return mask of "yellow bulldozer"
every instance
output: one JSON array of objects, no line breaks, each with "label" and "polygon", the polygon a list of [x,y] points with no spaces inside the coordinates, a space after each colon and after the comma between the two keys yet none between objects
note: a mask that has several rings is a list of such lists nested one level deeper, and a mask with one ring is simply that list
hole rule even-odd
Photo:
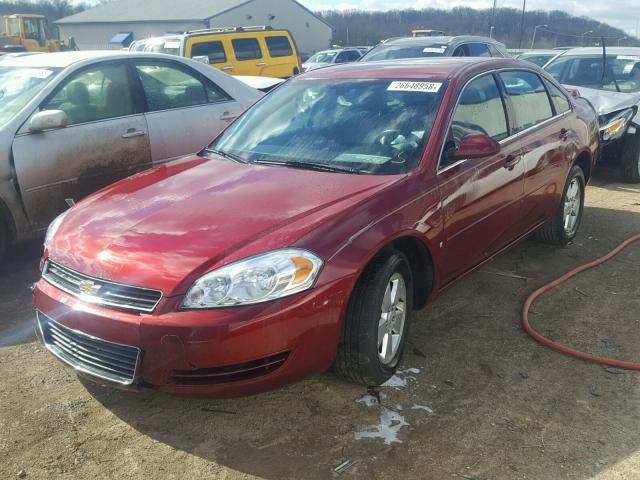
[{"label": "yellow bulldozer", "polygon": [[46,17],[40,15],[24,14],[3,15],[4,31],[0,37],[0,52],[56,52],[77,49],[72,38],[68,44],[60,40],[49,38],[49,30]]}]

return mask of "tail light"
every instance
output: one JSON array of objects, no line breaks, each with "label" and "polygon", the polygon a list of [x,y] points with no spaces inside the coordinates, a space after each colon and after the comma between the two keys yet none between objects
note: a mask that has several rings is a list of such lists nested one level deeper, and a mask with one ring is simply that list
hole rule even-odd
[{"label": "tail light", "polygon": [[574,89],[566,88],[566,90],[572,97],[577,98],[581,97],[580,92],[576,89]]}]

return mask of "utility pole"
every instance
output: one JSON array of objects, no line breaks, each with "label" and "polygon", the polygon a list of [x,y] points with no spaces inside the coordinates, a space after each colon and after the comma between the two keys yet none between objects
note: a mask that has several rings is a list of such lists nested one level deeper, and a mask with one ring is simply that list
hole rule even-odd
[{"label": "utility pole", "polygon": [[518,50],[522,50],[523,37],[524,33],[525,12],[526,8],[526,0],[523,0],[523,5],[521,21],[520,32],[520,37]]},{"label": "utility pole", "polygon": [[495,26],[495,17],[497,5],[497,0],[493,0],[493,5],[491,17],[490,26],[490,32],[489,37],[493,39],[493,33]]}]

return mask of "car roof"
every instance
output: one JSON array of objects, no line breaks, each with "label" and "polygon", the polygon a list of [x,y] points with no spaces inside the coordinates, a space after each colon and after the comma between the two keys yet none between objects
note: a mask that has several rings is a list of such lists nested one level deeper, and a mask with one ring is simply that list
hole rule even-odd
[{"label": "car roof", "polygon": [[293,79],[308,79],[312,78],[325,79],[418,79],[445,80],[472,66],[484,66],[486,70],[497,68],[529,68],[522,63],[513,59],[486,57],[439,57],[435,58],[398,59],[379,61],[346,63],[309,71]]},{"label": "car roof", "polygon": [[444,36],[422,37],[403,37],[391,39],[385,42],[384,45],[415,45],[419,46],[423,45],[444,44],[450,44],[466,42],[478,42],[489,43],[497,45],[502,45],[501,43],[491,38],[479,36],[465,35],[459,36]]},{"label": "car roof", "polygon": [[68,52],[46,53],[39,55],[32,55],[16,57],[8,59],[2,62],[2,66],[12,66],[30,68],[41,68],[45,67],[54,68],[65,68],[78,63],[91,63],[96,60],[126,58],[133,56],[142,56],[150,58],[165,58],[170,57],[174,59],[181,58],[164,54],[141,52],[133,52],[118,50],[116,51],[78,51]]},{"label": "car roof", "polygon": [[[562,53],[562,57],[569,56],[594,55],[601,55],[603,51],[602,47],[584,47],[580,48],[574,48],[567,50]],[[607,54],[628,55],[640,56],[640,47],[606,47]]]}]

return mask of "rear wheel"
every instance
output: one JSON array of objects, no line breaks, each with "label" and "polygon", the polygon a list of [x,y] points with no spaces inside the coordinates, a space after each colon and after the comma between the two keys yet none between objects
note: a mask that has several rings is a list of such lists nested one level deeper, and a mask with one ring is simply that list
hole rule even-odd
[{"label": "rear wheel", "polygon": [[4,260],[9,241],[9,235],[8,230],[1,216],[0,217],[0,263]]},{"label": "rear wheel", "polygon": [[554,216],[536,232],[536,237],[540,240],[546,243],[558,245],[565,245],[571,241],[576,235],[579,229],[582,217],[584,205],[585,178],[582,170],[579,166],[574,165],[571,170],[565,184],[561,202]]},{"label": "rear wheel", "polygon": [[406,257],[401,252],[392,251],[376,257],[365,270],[353,291],[343,323],[343,328],[334,368],[338,375],[354,382],[367,385],[381,385],[393,375],[401,359],[408,336],[410,317],[413,306],[413,289],[411,272]]},{"label": "rear wheel", "polygon": [[622,164],[622,174],[625,180],[631,183],[640,183],[640,134],[637,133],[629,138],[625,149],[623,153]]}]

